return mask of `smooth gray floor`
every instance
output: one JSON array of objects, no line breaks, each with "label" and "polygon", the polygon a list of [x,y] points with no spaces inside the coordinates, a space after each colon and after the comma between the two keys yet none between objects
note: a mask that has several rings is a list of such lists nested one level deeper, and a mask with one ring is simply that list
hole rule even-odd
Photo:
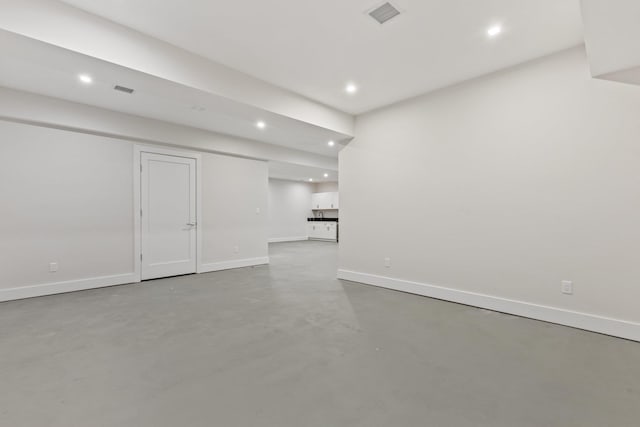
[{"label": "smooth gray floor", "polygon": [[341,427],[464,426],[636,427],[640,425],[640,344],[568,328],[334,279],[338,246],[327,242],[271,244],[271,265],[169,279],[0,304],[0,426],[120,427],[207,426]]}]

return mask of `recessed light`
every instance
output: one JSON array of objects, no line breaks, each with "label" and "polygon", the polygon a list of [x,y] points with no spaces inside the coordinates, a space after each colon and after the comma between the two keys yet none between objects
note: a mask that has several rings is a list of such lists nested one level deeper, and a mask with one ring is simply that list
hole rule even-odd
[{"label": "recessed light", "polygon": [[93,78],[89,75],[85,74],[80,74],[79,76],[78,74],[78,79],[83,83],[87,84],[91,84],[93,82]]},{"label": "recessed light", "polygon": [[496,36],[502,32],[502,28],[500,25],[496,25],[491,27],[487,30],[487,33],[489,37],[494,37]]},{"label": "recessed light", "polygon": [[335,142],[333,141],[329,141],[328,144],[328,146],[333,147],[335,144]]},{"label": "recessed light", "polygon": [[328,173],[324,173],[324,177],[327,178],[329,177],[329,174]]},{"label": "recessed light", "polygon": [[308,179],[309,182],[313,182],[313,179],[311,178]]},{"label": "recessed light", "polygon": [[354,94],[358,91],[358,87],[353,83],[348,83],[345,88],[345,91],[349,94]]},{"label": "recessed light", "polygon": [[256,124],[256,126],[260,129],[265,129],[266,127],[266,123],[263,121],[258,121]]}]

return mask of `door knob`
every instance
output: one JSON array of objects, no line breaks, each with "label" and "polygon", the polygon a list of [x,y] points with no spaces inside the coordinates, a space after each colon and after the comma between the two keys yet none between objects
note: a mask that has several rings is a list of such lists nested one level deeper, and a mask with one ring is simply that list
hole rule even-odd
[{"label": "door knob", "polygon": [[198,225],[194,222],[195,223],[188,223],[185,225],[190,226],[194,226]]}]

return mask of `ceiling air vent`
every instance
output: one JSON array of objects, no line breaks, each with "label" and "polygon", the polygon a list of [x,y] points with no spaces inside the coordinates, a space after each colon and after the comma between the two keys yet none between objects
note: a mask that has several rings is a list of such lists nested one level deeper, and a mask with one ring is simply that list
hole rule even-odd
[{"label": "ceiling air vent", "polygon": [[400,14],[400,11],[394,7],[391,3],[387,2],[368,13],[374,19],[380,24],[383,24],[387,22]]},{"label": "ceiling air vent", "polygon": [[120,91],[128,94],[132,94],[134,91],[134,89],[133,89],[118,85],[116,85],[115,87],[114,85],[114,90]]}]

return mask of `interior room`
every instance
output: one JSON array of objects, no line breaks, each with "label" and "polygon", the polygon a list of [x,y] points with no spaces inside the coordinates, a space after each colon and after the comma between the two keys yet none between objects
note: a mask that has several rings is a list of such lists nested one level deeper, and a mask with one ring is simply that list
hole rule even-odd
[{"label": "interior room", "polygon": [[298,1],[0,0],[0,427],[132,426],[411,427],[415,426],[490,427],[636,427],[640,419],[640,8],[638,0],[351,0]]}]

